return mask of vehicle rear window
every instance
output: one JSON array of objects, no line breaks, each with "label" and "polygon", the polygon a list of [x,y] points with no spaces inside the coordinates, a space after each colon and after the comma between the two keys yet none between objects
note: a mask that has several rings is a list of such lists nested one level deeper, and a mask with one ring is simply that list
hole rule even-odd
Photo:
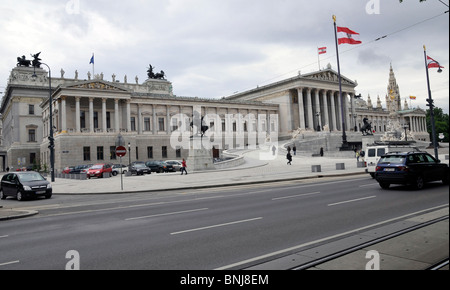
[{"label": "vehicle rear window", "polygon": [[399,164],[403,164],[405,159],[405,156],[397,155],[392,155],[388,156],[385,156],[380,159],[379,163],[384,163]]},{"label": "vehicle rear window", "polygon": [[377,151],[377,156],[381,156],[385,154],[386,152],[385,153],[385,148],[379,148]]},{"label": "vehicle rear window", "polygon": [[376,150],[374,149],[368,149],[368,157],[375,157],[375,154]]}]

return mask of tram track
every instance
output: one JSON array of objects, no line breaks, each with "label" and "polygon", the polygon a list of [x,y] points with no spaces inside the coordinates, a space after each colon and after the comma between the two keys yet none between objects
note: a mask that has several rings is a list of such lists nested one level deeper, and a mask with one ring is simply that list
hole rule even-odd
[{"label": "tram track", "polygon": [[[449,215],[438,218],[412,226],[384,236],[360,244],[320,258],[289,268],[288,270],[305,270],[313,268],[323,264],[346,256],[357,251],[401,236],[415,231],[449,219]],[[437,270],[448,265],[448,256],[446,258],[425,269],[428,270]]]}]

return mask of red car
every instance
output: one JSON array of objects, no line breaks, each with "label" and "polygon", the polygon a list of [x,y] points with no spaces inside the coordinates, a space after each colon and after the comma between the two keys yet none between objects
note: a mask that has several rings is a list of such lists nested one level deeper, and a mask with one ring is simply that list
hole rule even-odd
[{"label": "red car", "polygon": [[88,171],[87,172],[87,178],[96,177],[101,178],[103,177],[103,173],[112,173],[112,165],[110,164],[95,164],[94,166],[90,167]]}]

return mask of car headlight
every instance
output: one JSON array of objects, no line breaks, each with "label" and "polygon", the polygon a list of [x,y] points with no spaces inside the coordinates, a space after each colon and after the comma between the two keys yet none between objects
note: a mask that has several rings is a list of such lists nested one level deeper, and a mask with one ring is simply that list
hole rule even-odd
[{"label": "car headlight", "polygon": [[32,190],[31,187],[25,185],[24,184],[23,189],[27,191],[31,191]]},{"label": "car headlight", "polygon": [[47,189],[51,189],[52,187],[51,183],[47,184]]}]

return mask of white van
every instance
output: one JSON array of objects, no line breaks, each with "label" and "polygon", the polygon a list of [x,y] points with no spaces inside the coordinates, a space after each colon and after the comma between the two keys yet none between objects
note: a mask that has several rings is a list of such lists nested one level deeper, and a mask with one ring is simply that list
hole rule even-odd
[{"label": "white van", "polygon": [[416,147],[414,145],[415,141],[379,141],[372,144],[368,145],[366,149],[365,156],[365,161],[367,166],[366,171],[368,173],[374,178],[375,169],[380,157],[387,153],[392,152],[400,152],[421,151]]}]

